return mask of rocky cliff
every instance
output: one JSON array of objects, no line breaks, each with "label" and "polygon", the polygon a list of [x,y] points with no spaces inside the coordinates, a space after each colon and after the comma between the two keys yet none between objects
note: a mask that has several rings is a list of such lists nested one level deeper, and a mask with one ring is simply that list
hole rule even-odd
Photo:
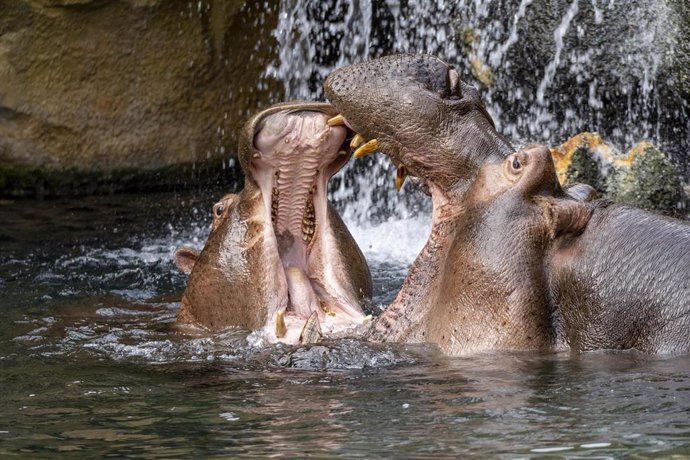
[{"label": "rocky cliff", "polygon": [[248,114],[282,96],[282,87],[264,76],[265,68],[274,58],[275,43],[271,33],[275,26],[277,11],[273,2],[240,1],[118,0],[0,0],[0,166],[4,171],[31,168],[95,172],[114,171],[124,168],[149,169],[202,160],[229,158],[235,150],[237,129]]}]

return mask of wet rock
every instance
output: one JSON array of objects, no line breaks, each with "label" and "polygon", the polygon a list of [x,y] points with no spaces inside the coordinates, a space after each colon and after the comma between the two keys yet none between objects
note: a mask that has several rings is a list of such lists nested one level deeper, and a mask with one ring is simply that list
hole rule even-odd
[{"label": "wet rock", "polygon": [[5,167],[41,167],[50,170],[109,171],[125,168],[153,168],[231,157],[234,151],[237,128],[249,113],[281,96],[280,86],[264,75],[265,67],[274,60],[275,40],[271,34],[277,19],[276,2],[258,4],[236,0],[224,2],[171,0],[0,0],[0,163]]},{"label": "wet rock", "polygon": [[551,151],[559,178],[562,184],[585,183],[593,186],[603,196],[618,202],[622,202],[645,209],[673,216],[683,216],[685,209],[685,195],[679,171],[669,158],[651,143],[643,141],[634,146],[627,154],[623,154],[603,140],[599,134],[584,132],[572,137]]},{"label": "wet rock", "polygon": [[[515,139],[548,143],[585,130],[595,129],[611,142],[621,146],[633,139],[651,138],[676,165],[686,181],[690,181],[690,111],[690,3],[686,0],[634,0],[619,2],[556,0],[496,0],[489,2],[442,2],[457,25],[453,40],[459,52],[454,55],[447,45],[439,54],[455,64],[462,77],[482,87],[482,95],[501,132]],[[428,20],[430,30],[441,20],[432,17]]]},{"label": "wet rock", "polygon": [[626,156],[617,161],[613,173],[610,177],[608,195],[613,201],[625,202],[644,209],[658,211],[670,215],[681,215],[683,210],[683,190],[677,169],[662,152],[649,142],[643,141],[634,146]]},{"label": "wet rock", "polygon": [[584,132],[572,137],[560,146],[554,148],[551,153],[555,163],[559,179],[562,184],[583,183],[591,185],[601,193],[607,192],[606,175],[618,152],[612,147],[604,142],[598,133]]}]

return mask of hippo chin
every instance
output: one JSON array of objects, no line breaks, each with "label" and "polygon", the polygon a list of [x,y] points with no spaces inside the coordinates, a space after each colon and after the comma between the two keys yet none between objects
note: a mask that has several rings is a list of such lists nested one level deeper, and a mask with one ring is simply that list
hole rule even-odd
[{"label": "hippo chin", "polygon": [[338,119],[368,140],[355,153],[355,157],[377,150],[387,153],[398,167],[398,180],[409,174],[418,178],[431,193],[433,207],[430,238],[412,265],[399,294],[372,327],[369,338],[378,341],[434,342],[450,354],[461,355],[491,350],[633,348],[648,352],[680,352],[689,350],[690,295],[687,278],[690,268],[690,234],[686,223],[598,200],[591,186],[580,184],[565,190],[559,184],[548,149],[537,146],[515,152],[497,132],[475,89],[462,82],[452,67],[432,56],[396,55],[342,68],[330,74],[325,84],[326,95],[339,111]]},{"label": "hippo chin", "polygon": [[235,326],[260,331],[267,340],[294,343],[318,340],[323,335],[348,329],[367,321],[361,307],[371,296],[371,277],[364,257],[342,221],[327,199],[327,182],[348,161],[349,156],[342,147],[348,131],[343,127],[327,125],[326,121],[337,113],[332,106],[324,103],[286,103],[272,107],[252,117],[243,128],[238,157],[246,179],[242,193],[227,195],[213,206],[214,223],[206,244],[200,253],[181,247],[176,254],[176,264],[190,276],[182,300],[177,323],[198,325],[214,330]]}]

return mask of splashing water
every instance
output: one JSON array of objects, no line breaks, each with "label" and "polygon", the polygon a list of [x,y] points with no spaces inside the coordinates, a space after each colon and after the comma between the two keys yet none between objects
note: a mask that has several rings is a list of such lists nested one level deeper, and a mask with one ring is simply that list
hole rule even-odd
[{"label": "splashing water", "polygon": [[[211,199],[227,192],[206,190],[203,197],[169,195],[94,197],[66,202],[0,204],[0,311],[0,356],[4,425],[0,424],[3,454],[41,457],[79,450],[82,456],[206,457],[211,456],[358,456],[429,456],[529,457],[566,451],[574,456],[681,456],[688,453],[689,358],[655,359],[622,352],[570,355],[498,354],[459,359],[446,358],[433,351],[379,347],[349,340],[300,348],[249,349],[240,330],[205,338],[176,333],[170,328],[186,278],[175,271],[171,254],[180,243],[200,247],[208,234]],[[283,81],[289,98],[320,98],[323,78],[336,66],[397,51],[431,52],[457,65],[466,79],[482,83],[484,97],[501,130],[519,142],[547,138],[553,144],[587,126],[620,143],[646,135],[684,151],[688,129],[685,101],[668,88],[670,47],[678,29],[677,13],[666,2],[597,0],[443,1],[282,0],[278,27],[279,59],[269,71]],[[333,179],[331,195],[371,264],[376,288],[375,303],[387,305],[428,234],[429,202],[406,185],[401,195],[394,192],[392,167],[384,156],[366,156]],[[194,13],[206,14],[208,2],[192,3]]]},{"label": "splashing water", "polygon": [[[282,0],[280,4],[279,23],[274,32],[279,44],[279,62],[267,70],[267,74],[284,81],[286,99],[318,99],[323,97],[322,83],[333,69],[373,57],[398,52],[423,52],[440,54],[451,60],[458,55],[454,40],[455,30],[454,21],[447,14],[448,8],[443,2],[411,1],[404,6],[393,0],[376,3],[364,0],[337,0],[326,6],[323,2],[310,0]],[[371,156],[357,162],[351,162],[332,179],[330,197],[338,204],[344,219],[368,257],[383,261],[391,257],[407,266],[421,249],[428,234],[430,203],[419,193],[406,187],[401,194],[396,193],[394,186],[395,169],[385,156]],[[439,18],[432,23],[430,17]]]}]

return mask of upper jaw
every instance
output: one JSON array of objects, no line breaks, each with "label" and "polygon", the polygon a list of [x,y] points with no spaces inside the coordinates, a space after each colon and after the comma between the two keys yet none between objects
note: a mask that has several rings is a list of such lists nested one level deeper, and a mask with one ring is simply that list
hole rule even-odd
[{"label": "upper jaw", "polygon": [[341,114],[339,114],[329,119],[328,123],[334,126],[345,126],[351,130],[353,134],[349,147],[353,152],[353,157],[356,159],[375,152],[379,152],[383,153],[389,157],[396,168],[395,186],[398,191],[401,189],[407,177],[410,177],[412,182],[426,195],[431,195],[433,190],[441,190],[437,187],[432,187],[429,185],[434,183],[434,178],[427,176],[426,171],[418,169],[410,164],[422,164],[417,162],[407,162],[405,158],[412,158],[411,153],[405,152],[404,147],[398,146],[396,141],[385,135],[369,138],[362,133],[369,133],[373,132],[366,126],[362,131],[358,130],[359,124],[351,122]]},{"label": "upper jaw", "polygon": [[238,158],[241,167],[245,174],[249,173],[252,156],[255,150],[254,145],[254,139],[263,121],[271,115],[281,112],[317,111],[332,117],[338,114],[337,110],[331,103],[300,101],[292,101],[274,105],[252,116],[245,124],[240,134]]}]

